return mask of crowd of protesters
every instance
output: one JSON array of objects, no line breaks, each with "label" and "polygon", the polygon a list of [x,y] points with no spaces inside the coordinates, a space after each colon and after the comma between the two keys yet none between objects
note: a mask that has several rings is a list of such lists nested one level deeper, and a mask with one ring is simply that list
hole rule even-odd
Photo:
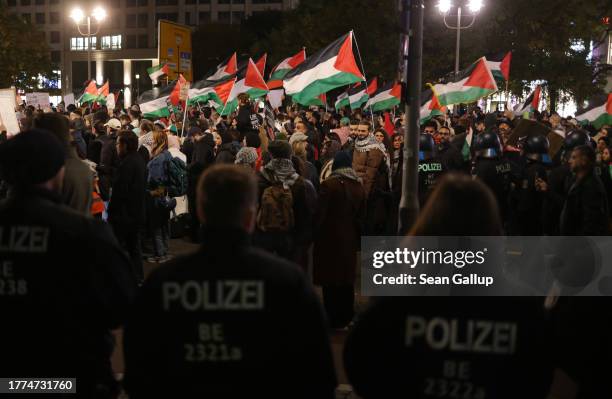
[{"label": "crowd of protesters", "polygon": [[[0,206],[0,253],[7,281],[28,281],[31,302],[19,302],[19,295],[0,297],[9,304],[8,342],[15,342],[3,366],[4,375],[67,375],[80,377],[83,397],[113,397],[119,391],[108,360],[113,346],[109,330],[125,325],[126,391],[133,397],[172,397],[176,391],[185,395],[234,395],[257,392],[273,398],[290,391],[303,398],[333,398],[336,380],[326,327],[344,329],[353,325],[357,263],[361,236],[395,235],[402,189],[404,121],[402,113],[373,115],[361,110],[328,112],[318,107],[261,111],[243,94],[238,111],[224,118],[209,107],[189,107],[185,117],[144,118],[136,104],[127,110],[68,106],[47,113],[24,106],[19,110],[22,132],[0,144],[3,202]],[[545,235],[596,236],[609,235],[612,191],[609,126],[586,131],[574,119],[538,112],[527,122],[507,112],[484,113],[474,106],[459,113],[436,117],[421,126],[419,156],[419,201],[424,210],[410,235]],[[362,382],[378,372],[369,369],[385,359],[378,354],[360,352],[387,318],[372,313],[374,331],[356,329],[345,359],[349,376],[365,398],[383,397],[375,392],[393,395],[398,391]],[[600,371],[587,375],[575,365],[586,357],[573,348],[555,364],[581,386],[583,397],[600,392],[593,381]],[[170,238],[184,236],[203,246],[199,253],[173,259]],[[21,225],[31,248],[20,253],[11,229]],[[517,397],[517,384],[498,383],[495,397]],[[168,264],[158,268],[145,280],[142,262]],[[534,320],[527,315],[541,304],[523,304],[523,327]],[[322,311],[305,275],[322,288]],[[37,324],[52,330],[35,344]],[[541,367],[537,374],[541,386],[553,379]],[[504,320],[492,307],[479,316]],[[23,309],[42,311],[41,319],[32,319]],[[505,303],[497,309],[511,310],[513,303]],[[44,242],[44,250],[36,251],[36,242]],[[398,310],[410,304],[390,304]],[[526,333],[520,340],[536,339]],[[553,141],[561,143],[553,154]]]}]

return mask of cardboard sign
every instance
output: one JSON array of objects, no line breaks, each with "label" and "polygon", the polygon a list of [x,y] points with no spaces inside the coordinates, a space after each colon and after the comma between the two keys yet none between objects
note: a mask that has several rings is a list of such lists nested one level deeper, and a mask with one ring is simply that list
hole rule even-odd
[{"label": "cardboard sign", "polygon": [[75,104],[75,98],[73,93],[70,93],[64,96],[64,102],[66,106],[70,105],[71,104]]},{"label": "cardboard sign", "polygon": [[26,93],[26,99],[27,105],[33,105],[36,109],[40,109],[44,110],[50,108],[50,99],[48,93],[40,92],[36,92],[32,93]]},{"label": "cardboard sign", "polygon": [[0,89],[0,130],[6,130],[9,135],[13,135],[21,132],[15,111],[16,105],[16,100],[14,87],[9,89]]}]

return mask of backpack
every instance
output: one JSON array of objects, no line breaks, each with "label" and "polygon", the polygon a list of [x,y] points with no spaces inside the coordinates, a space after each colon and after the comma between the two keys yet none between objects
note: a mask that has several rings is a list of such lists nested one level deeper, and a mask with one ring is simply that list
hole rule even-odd
[{"label": "backpack", "polygon": [[260,208],[257,217],[257,226],[261,231],[268,232],[290,232],[294,227],[295,223],[293,207],[293,195],[290,189],[285,189],[282,184],[275,183],[263,191],[262,195]]},{"label": "backpack", "polygon": [[188,183],[188,177],[186,164],[181,159],[174,157],[169,160],[167,164],[168,172],[168,176],[167,189],[169,197],[178,197],[186,195],[187,191]]}]

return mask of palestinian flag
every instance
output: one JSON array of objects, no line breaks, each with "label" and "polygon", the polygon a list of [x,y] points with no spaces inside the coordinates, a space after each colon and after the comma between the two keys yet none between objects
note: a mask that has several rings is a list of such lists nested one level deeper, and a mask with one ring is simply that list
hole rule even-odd
[{"label": "palestinian flag", "polygon": [[110,92],[109,87],[109,81],[107,80],[105,84],[98,89],[98,97],[95,101],[101,104],[106,104],[107,100],[107,96],[108,97]]},{"label": "palestinian flag", "polygon": [[446,111],[446,107],[441,106],[436,95],[431,89],[428,89],[421,94],[420,122],[421,125],[427,123],[432,117],[444,115]]},{"label": "palestinian flag", "polygon": [[322,93],[321,95],[310,100],[303,104],[303,105],[308,106],[327,106],[327,98],[326,93]]},{"label": "palestinian flag", "polygon": [[507,53],[501,53],[491,57],[486,57],[487,65],[491,71],[496,81],[501,82],[509,81],[510,67],[512,55],[512,51]]},{"label": "palestinian flag", "polygon": [[391,82],[377,90],[368,101],[365,106],[366,108],[371,107],[371,112],[376,112],[386,110],[394,107],[400,104],[401,98],[401,85],[396,82]]},{"label": "palestinian flag", "polygon": [[223,106],[219,106],[216,110],[220,110],[221,115],[228,115],[236,110],[238,106],[238,100],[237,98],[239,94],[246,93],[253,99],[266,95],[269,90],[265,82],[253,60],[249,58],[247,67],[243,77],[239,76],[230,93],[227,103]]},{"label": "palestinian flag", "polygon": [[165,63],[149,68],[147,68],[147,71],[151,80],[155,82],[162,76],[164,75],[168,75],[169,71],[169,67],[167,63]]},{"label": "palestinian flag", "polygon": [[526,112],[532,112],[538,110],[539,106],[540,99],[541,93],[541,89],[540,85],[537,85],[534,91],[526,98],[524,102],[517,104],[514,108],[513,113],[517,116],[523,115]]},{"label": "palestinian flag", "polygon": [[180,96],[181,86],[186,83],[186,82],[182,75],[179,75],[179,78],[162,89],[156,87],[151,90],[144,92],[138,99],[137,101],[144,118],[157,119],[170,116],[171,111],[169,107],[178,105],[180,101]]},{"label": "palestinian flag", "polygon": [[264,55],[260,57],[260,58],[255,64],[260,73],[262,77],[265,75],[265,69],[267,57],[267,53],[264,53]]},{"label": "palestinian flag", "polygon": [[365,82],[359,84],[354,86],[349,91],[349,101],[351,110],[357,109],[367,102],[372,94],[375,93],[378,87],[377,82],[377,78],[374,78],[366,88]]},{"label": "palestinian flag", "polygon": [[474,102],[481,98],[496,92],[498,88],[490,69],[487,65],[485,57],[482,57],[468,68],[460,72],[458,77],[454,78],[451,82],[444,84],[437,84],[433,86],[433,90],[436,94],[441,105],[447,105]]},{"label": "palestinian flag", "polygon": [[287,58],[282,61],[272,70],[271,74],[270,79],[267,84],[270,89],[274,89],[279,88],[283,86],[283,79],[287,74],[290,71],[305,61],[306,57],[305,49],[303,49],[292,57]]},{"label": "palestinian flag", "polygon": [[217,81],[223,79],[223,78],[237,73],[238,68],[237,67],[237,57],[235,51],[234,54],[225,61],[220,64],[216,67],[216,71],[206,78],[206,80]]},{"label": "palestinian flag", "polygon": [[581,111],[575,118],[582,124],[592,124],[596,129],[600,129],[604,125],[612,125],[612,93],[610,93],[606,96],[600,96],[589,101],[589,106]]},{"label": "palestinian flag", "polygon": [[84,103],[89,103],[94,102],[98,100],[98,89],[95,80],[92,79],[87,86],[83,94],[79,99],[78,102],[83,104]]},{"label": "palestinian flag", "polygon": [[357,66],[353,52],[353,35],[351,31],[314,55],[292,70],[284,77],[283,82],[286,93],[292,96],[294,101],[301,104],[335,88],[366,80]]},{"label": "palestinian flag", "polygon": [[202,80],[195,83],[189,90],[189,94],[188,105],[194,105],[198,103],[207,103],[212,100],[217,106],[225,106],[236,80],[236,76],[223,79],[219,81],[214,81]]},{"label": "palestinian flag", "polygon": [[336,101],[335,104],[335,109],[338,110],[350,105],[349,100],[349,96],[348,92],[344,92],[338,96]]}]

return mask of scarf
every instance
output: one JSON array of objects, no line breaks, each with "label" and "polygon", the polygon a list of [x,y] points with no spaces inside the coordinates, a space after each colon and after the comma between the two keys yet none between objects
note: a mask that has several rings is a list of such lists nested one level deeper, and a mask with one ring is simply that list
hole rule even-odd
[{"label": "scarf", "polygon": [[153,132],[149,132],[139,137],[139,147],[144,146],[150,152],[148,153],[152,153],[153,148],[154,144],[153,136]]},{"label": "scarf", "polygon": [[284,189],[289,189],[299,177],[295,170],[292,162],[288,159],[277,158],[270,161],[263,167],[262,173],[267,180],[272,183],[277,182],[282,183]]},{"label": "scarf", "polygon": [[353,168],[348,167],[344,167],[346,168],[339,168],[335,170],[331,173],[330,178],[339,177],[344,177],[348,179],[354,180],[359,182],[362,183],[362,178],[358,177]]},{"label": "scarf", "polygon": [[357,138],[355,142],[355,150],[359,152],[367,152],[374,149],[378,149],[383,153],[384,157],[384,161],[387,165],[389,185],[391,185],[391,172],[390,157],[388,153],[387,149],[383,143],[379,143],[371,132],[366,138],[362,139]]}]

